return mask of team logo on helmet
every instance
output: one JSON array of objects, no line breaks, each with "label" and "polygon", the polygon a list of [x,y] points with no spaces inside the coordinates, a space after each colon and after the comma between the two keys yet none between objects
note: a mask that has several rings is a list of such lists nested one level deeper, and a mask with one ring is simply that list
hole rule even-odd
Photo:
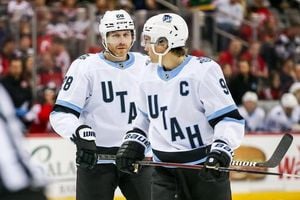
[{"label": "team logo on helmet", "polygon": [[116,17],[118,19],[124,19],[124,15],[122,14],[117,14]]},{"label": "team logo on helmet", "polygon": [[164,15],[163,18],[163,22],[170,23],[171,23],[172,19],[172,16],[168,15]]}]

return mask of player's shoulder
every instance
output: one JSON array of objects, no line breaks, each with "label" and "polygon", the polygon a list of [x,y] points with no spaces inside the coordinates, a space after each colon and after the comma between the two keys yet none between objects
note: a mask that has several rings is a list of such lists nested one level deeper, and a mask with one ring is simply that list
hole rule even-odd
[{"label": "player's shoulder", "polygon": [[88,69],[92,64],[92,63],[97,62],[98,62],[99,58],[98,54],[94,54],[88,53],[89,54],[85,54],[81,55],[74,60],[71,64],[70,68],[76,68],[76,69],[81,71],[84,70]]},{"label": "player's shoulder", "polygon": [[86,63],[91,62],[95,60],[99,60],[99,56],[98,53],[88,53],[81,55],[74,60],[81,63]]},{"label": "player's shoulder", "polygon": [[211,58],[207,57],[195,57],[196,61],[197,61],[201,64],[214,62],[213,61]]},{"label": "player's shoulder", "polygon": [[192,65],[193,70],[200,73],[201,71],[201,74],[205,74],[207,72],[214,72],[219,71],[220,73],[221,68],[219,64],[214,60],[212,58],[206,57],[200,57],[190,56],[192,57],[190,63],[191,67]]},{"label": "player's shoulder", "polygon": [[149,58],[148,56],[139,52],[130,52],[130,54],[134,57],[137,62],[142,62],[146,63]]},{"label": "player's shoulder", "polygon": [[217,62],[211,58],[207,57],[202,57],[190,56],[193,58],[191,59],[193,63],[198,64],[196,65],[195,66],[203,68],[206,67],[211,67],[220,65]]}]

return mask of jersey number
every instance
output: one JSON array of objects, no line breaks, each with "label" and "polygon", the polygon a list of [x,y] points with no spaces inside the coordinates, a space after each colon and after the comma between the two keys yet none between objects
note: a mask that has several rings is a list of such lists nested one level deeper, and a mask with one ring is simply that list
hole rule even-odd
[{"label": "jersey number", "polygon": [[73,80],[73,77],[71,76],[66,76],[64,80],[63,90],[68,90],[69,89],[71,84]]},{"label": "jersey number", "polygon": [[229,94],[229,90],[225,81],[222,77],[221,79],[219,79],[220,86],[223,88],[223,92],[227,95]]}]

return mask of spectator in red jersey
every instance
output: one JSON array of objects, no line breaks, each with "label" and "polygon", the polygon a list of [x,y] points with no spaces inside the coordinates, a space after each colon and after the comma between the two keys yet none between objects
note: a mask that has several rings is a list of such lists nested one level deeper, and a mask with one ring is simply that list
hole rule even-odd
[{"label": "spectator in red jersey", "polygon": [[268,7],[268,6],[264,0],[253,0],[252,3],[254,4],[250,5],[249,4],[249,9],[253,17],[257,18],[258,22],[258,23],[260,26],[264,26],[267,21],[269,20],[272,15],[272,13]]},{"label": "spectator in red jersey", "polygon": [[47,87],[43,90],[42,95],[42,99],[41,103],[38,103],[33,106],[31,110],[33,115],[32,116],[32,122],[29,129],[29,133],[46,133],[53,132],[53,131],[49,123],[49,116],[52,111],[55,102],[56,96],[56,88]]},{"label": "spectator in red jersey", "polygon": [[264,87],[262,89],[259,93],[259,99],[266,100],[279,100],[282,94],[281,87],[280,89],[281,82],[279,73],[277,71],[273,71],[270,73],[270,77],[268,81],[268,84]]},{"label": "spectator in red jersey", "polygon": [[9,66],[10,59],[15,58],[17,53],[16,50],[16,43],[14,39],[10,38],[6,38],[0,51],[0,77],[6,74],[7,74]]},{"label": "spectator in red jersey", "polygon": [[264,79],[268,77],[269,73],[268,68],[265,61],[261,55],[260,56],[261,43],[257,41],[256,42],[252,42],[248,50],[242,54],[241,59],[246,60],[250,63],[250,70],[253,75],[260,79]]},{"label": "spectator in red jersey", "polygon": [[232,74],[233,76],[237,75],[239,71],[238,68],[238,62],[240,54],[242,49],[242,45],[241,41],[237,39],[232,39],[227,50],[220,53],[218,61],[222,68],[223,68],[225,64],[229,64],[232,68]]},{"label": "spectator in red jersey", "polygon": [[269,8],[267,1],[263,0],[255,0],[251,1],[248,1],[248,10],[247,14],[245,18],[246,20],[251,22],[250,24],[247,22],[243,23],[243,24],[240,30],[240,34],[243,39],[249,42],[256,40],[260,40],[260,41],[264,40],[266,36],[271,34],[274,35],[279,31],[281,26],[280,24],[280,20],[278,15],[274,14],[273,13]]},{"label": "spectator in red jersey", "polygon": [[46,53],[42,56],[41,60],[42,66],[39,68],[38,73],[38,82],[39,88],[42,88],[50,84],[52,84],[56,87],[59,88],[61,85],[63,81],[63,75],[60,67],[56,66],[53,58],[50,53]]}]

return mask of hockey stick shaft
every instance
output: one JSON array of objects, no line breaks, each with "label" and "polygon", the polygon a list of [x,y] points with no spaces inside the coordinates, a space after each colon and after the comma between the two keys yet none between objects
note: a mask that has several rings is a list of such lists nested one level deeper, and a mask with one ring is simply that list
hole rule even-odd
[{"label": "hockey stick shaft", "polygon": [[[293,139],[292,135],[288,134],[285,134],[280,141],[270,159],[264,162],[244,161],[238,161],[234,160],[231,162],[231,166],[251,167],[258,167],[273,168],[279,165],[280,162],[283,158],[292,143]],[[116,156],[114,155],[98,154],[98,160],[115,160],[116,158]]]},{"label": "hockey stick shaft", "polygon": [[[231,172],[231,171],[243,173],[261,174],[266,175],[273,175],[278,176],[289,177],[300,178],[300,175],[294,174],[279,173],[273,172],[261,171],[257,170],[245,169],[241,169],[230,167],[219,167],[217,168],[213,168],[213,169],[224,172]],[[144,161],[138,161],[137,164],[140,165],[146,166],[165,167],[170,167],[188,169],[192,169],[199,170],[204,168],[204,165],[196,165],[177,163],[162,162]]]}]

